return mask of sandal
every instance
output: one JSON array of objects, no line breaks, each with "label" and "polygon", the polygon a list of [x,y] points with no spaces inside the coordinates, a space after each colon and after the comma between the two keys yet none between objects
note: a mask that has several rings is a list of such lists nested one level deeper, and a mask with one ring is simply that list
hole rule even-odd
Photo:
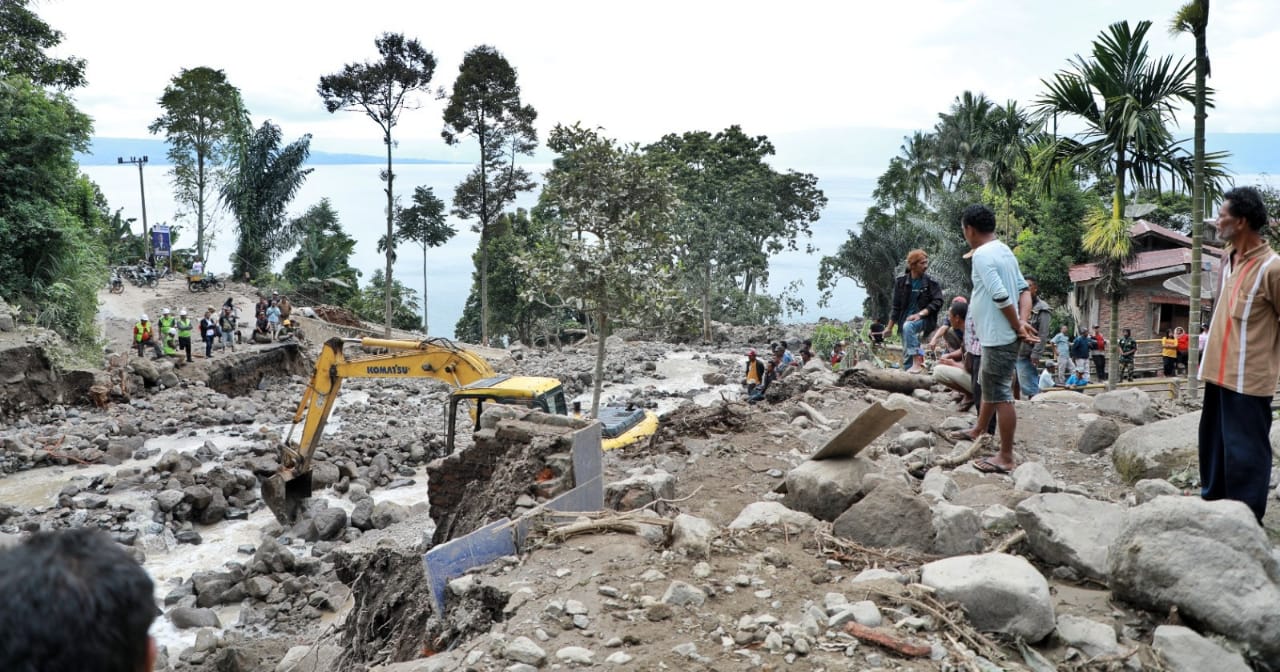
[{"label": "sandal", "polygon": [[971,462],[972,466],[980,472],[988,474],[1009,474],[1011,470],[991,461],[989,458],[984,457]]}]

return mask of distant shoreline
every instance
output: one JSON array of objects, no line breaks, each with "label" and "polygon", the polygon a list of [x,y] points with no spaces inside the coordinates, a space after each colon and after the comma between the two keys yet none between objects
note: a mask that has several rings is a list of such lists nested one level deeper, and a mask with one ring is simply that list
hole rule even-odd
[{"label": "distant shoreline", "polygon": [[[74,159],[82,166],[116,165],[119,157],[147,156],[149,166],[169,166],[165,140],[150,138],[121,138],[93,137],[88,152],[76,152]],[[306,165],[346,165],[385,164],[386,156],[317,151],[312,151]],[[396,156],[394,160],[397,165],[470,165],[471,162]]]}]

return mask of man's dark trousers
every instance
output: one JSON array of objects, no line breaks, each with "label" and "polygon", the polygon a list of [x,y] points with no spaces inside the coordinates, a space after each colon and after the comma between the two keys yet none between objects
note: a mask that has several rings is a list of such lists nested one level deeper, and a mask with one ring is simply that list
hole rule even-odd
[{"label": "man's dark trousers", "polygon": [[1265,512],[1271,468],[1271,450],[1269,436],[1272,420],[1269,397],[1245,395],[1205,382],[1205,393],[1199,429],[1199,450],[1202,497],[1206,500],[1233,499],[1247,504],[1260,522]]}]

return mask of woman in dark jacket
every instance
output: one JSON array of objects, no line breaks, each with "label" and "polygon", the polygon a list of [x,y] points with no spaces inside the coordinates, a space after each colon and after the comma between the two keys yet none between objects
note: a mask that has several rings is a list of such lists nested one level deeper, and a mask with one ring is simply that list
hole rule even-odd
[{"label": "woman in dark jacket", "polygon": [[922,334],[929,334],[935,329],[938,314],[944,302],[941,284],[926,272],[929,264],[928,254],[918,248],[909,252],[907,256],[907,272],[895,280],[893,296],[892,313],[889,326],[890,334],[895,324],[899,326],[903,338],[904,354],[904,366],[910,365],[909,373],[921,373],[924,368],[924,349],[920,341]]}]

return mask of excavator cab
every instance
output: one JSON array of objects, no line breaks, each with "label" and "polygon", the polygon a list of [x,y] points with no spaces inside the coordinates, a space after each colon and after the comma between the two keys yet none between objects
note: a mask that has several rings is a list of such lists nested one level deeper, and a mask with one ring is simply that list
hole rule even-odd
[{"label": "excavator cab", "polygon": [[448,406],[447,425],[447,450],[453,452],[455,444],[458,405],[465,401],[475,402],[471,412],[472,431],[479,428],[479,419],[485,403],[518,405],[536,409],[549,414],[568,415],[568,408],[563,388],[557,379],[500,375],[476,381],[451,393]]}]

